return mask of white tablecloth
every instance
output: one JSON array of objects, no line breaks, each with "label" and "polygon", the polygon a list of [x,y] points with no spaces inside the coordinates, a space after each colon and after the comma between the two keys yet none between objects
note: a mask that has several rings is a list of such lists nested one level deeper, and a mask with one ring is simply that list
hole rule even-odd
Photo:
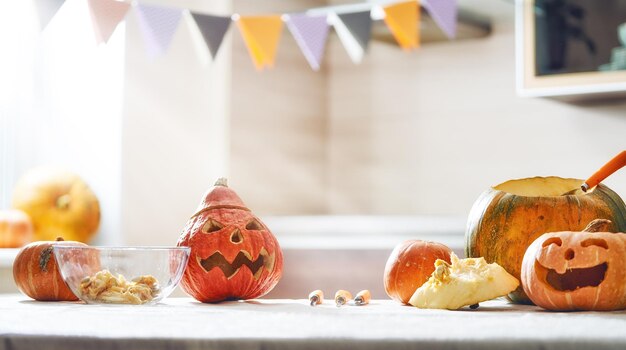
[{"label": "white tablecloth", "polygon": [[571,349],[575,348],[608,349],[626,349],[626,312],[572,312],[566,313],[548,312],[532,306],[511,305],[501,299],[483,303],[478,310],[424,310],[400,305],[390,301],[374,301],[368,306],[346,306],[339,308],[330,303],[311,308],[305,300],[262,300],[213,304],[202,304],[186,298],[171,298],[156,306],[101,306],[62,302],[36,302],[21,296],[0,296],[0,350],[37,349],[237,349],[386,349],[483,349],[487,348],[524,349]]}]

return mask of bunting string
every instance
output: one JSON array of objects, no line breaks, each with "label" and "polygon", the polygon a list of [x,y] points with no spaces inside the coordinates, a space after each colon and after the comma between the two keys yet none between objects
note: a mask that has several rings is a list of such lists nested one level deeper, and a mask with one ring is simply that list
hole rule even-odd
[{"label": "bunting string", "polygon": [[[184,13],[190,13],[187,17],[194,21],[211,57],[215,59],[225,36],[234,21],[239,30],[254,65],[259,71],[273,67],[284,24],[294,38],[304,57],[312,69],[316,71],[320,69],[330,28],[334,28],[335,32],[351,60],[356,64],[360,63],[368,49],[374,20],[383,20],[402,50],[410,51],[418,48],[420,44],[419,27],[421,6],[428,12],[448,38],[454,38],[456,34],[457,11],[457,0],[412,0],[375,5],[367,3],[312,9],[299,13],[278,14],[267,16],[251,16],[235,14],[231,16],[222,16],[197,12],[189,9],[113,0],[84,0],[88,2],[96,44],[106,44],[116,28],[125,18],[131,9],[137,16],[147,55],[154,59],[166,54]],[[46,27],[53,17],[64,4],[66,0],[33,0],[35,4],[42,29]]]}]

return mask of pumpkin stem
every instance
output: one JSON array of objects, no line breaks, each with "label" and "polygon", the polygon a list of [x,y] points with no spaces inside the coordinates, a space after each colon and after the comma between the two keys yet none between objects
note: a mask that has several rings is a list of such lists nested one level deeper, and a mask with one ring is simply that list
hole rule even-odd
[{"label": "pumpkin stem", "polygon": [[613,224],[610,220],[604,219],[594,219],[596,220],[591,221],[583,231],[584,232],[604,232],[608,231],[609,225]]},{"label": "pumpkin stem", "polygon": [[214,185],[215,186],[219,186],[228,187],[227,182],[227,178],[223,177],[219,178],[218,178]]},{"label": "pumpkin stem", "polygon": [[68,208],[69,208],[71,201],[71,196],[68,194],[63,194],[57,198],[56,203],[57,208],[64,210]]}]

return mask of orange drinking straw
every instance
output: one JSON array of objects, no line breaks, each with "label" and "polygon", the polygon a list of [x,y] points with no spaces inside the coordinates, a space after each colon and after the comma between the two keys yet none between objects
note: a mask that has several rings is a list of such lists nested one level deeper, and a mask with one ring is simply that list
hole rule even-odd
[{"label": "orange drinking straw", "polygon": [[597,185],[602,181],[615,172],[626,165],[626,150],[624,150],[608,162],[590,177],[582,184],[581,189],[585,192]]}]

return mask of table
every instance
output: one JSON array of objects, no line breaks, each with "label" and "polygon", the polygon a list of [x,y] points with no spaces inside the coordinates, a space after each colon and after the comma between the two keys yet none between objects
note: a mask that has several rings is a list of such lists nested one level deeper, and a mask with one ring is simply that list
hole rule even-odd
[{"label": "table", "polygon": [[610,349],[626,349],[626,311],[608,312],[548,312],[533,306],[513,305],[503,300],[495,300],[483,303],[477,310],[464,309],[456,311],[440,310],[424,310],[400,305],[388,300],[375,300],[368,306],[346,306],[339,308],[330,303],[314,307],[309,306],[306,300],[263,299],[243,302],[228,302],[217,304],[202,304],[188,298],[170,298],[155,306],[103,306],[66,302],[37,302],[20,295],[0,295],[0,350],[43,349],[232,349],[468,349],[573,349],[577,348]]}]

